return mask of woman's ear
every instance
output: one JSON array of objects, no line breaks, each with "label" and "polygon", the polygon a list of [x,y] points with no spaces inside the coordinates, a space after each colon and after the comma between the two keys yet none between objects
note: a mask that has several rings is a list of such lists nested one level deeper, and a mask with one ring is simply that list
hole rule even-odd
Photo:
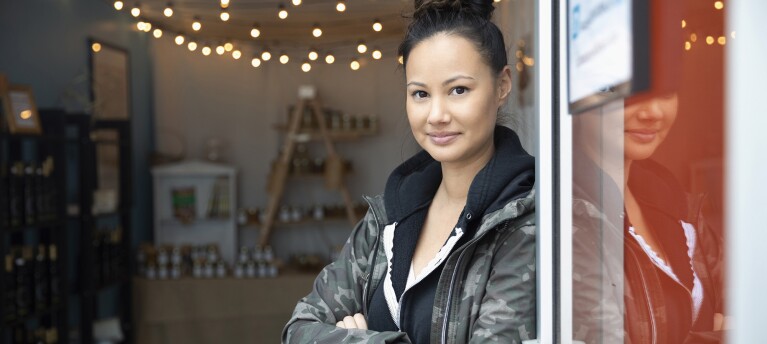
[{"label": "woman's ear", "polygon": [[506,102],[512,89],[512,85],[511,70],[507,64],[500,73],[498,80],[499,85],[498,86],[499,94],[498,105],[499,107],[503,106]]}]

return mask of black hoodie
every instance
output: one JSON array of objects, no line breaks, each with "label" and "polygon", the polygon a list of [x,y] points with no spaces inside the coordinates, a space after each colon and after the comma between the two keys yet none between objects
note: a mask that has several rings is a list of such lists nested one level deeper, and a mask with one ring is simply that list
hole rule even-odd
[{"label": "black hoodie", "polygon": [[[405,287],[414,251],[431,202],[442,179],[441,164],[433,159],[426,151],[421,151],[396,168],[388,179],[384,195],[385,208],[391,223],[398,222],[394,238],[391,279],[397,298],[401,297]],[[473,237],[484,216],[500,209],[513,200],[527,195],[533,188],[535,176],[535,159],[524,150],[517,135],[509,128],[497,126],[494,133],[495,152],[490,161],[474,178],[468,192],[466,205],[455,226],[464,230],[463,238],[455,247]],[[401,300],[400,323],[402,328],[398,329],[390,314],[383,292],[383,283],[374,291],[367,319],[370,330],[383,331],[405,331],[414,343],[428,343],[435,292],[442,269],[442,265],[410,289]]]}]

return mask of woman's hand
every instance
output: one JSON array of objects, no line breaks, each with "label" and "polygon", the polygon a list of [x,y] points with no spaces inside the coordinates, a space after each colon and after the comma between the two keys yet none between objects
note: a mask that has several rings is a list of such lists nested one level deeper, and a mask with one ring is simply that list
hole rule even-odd
[{"label": "woman's hand", "polygon": [[337,322],[336,326],[341,328],[352,329],[360,329],[367,330],[367,325],[365,317],[362,314],[358,313],[353,316],[347,316],[341,321]]}]

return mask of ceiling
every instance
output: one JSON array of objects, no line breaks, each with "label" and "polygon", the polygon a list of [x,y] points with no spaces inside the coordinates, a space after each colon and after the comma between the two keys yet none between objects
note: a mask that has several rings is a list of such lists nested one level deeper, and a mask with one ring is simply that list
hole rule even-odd
[{"label": "ceiling", "polygon": [[[346,12],[336,12],[336,0],[303,0],[299,6],[292,5],[291,0],[280,1],[270,0],[231,0],[227,10],[231,17],[226,23],[220,19],[221,7],[220,0],[172,0],[171,4],[174,12],[170,18],[164,16],[163,11],[168,4],[168,0],[145,0],[140,2],[141,15],[136,19],[150,22],[154,28],[160,27],[166,34],[183,34],[203,44],[215,45],[227,41],[240,45],[289,49],[342,49],[346,47],[355,47],[360,40],[364,40],[368,45],[379,46],[384,49],[396,47],[396,43],[401,39],[407,24],[407,19],[403,16],[412,11],[413,0],[346,0]],[[122,11],[128,16],[135,2],[128,0],[123,0],[125,5]],[[288,18],[278,19],[278,7],[282,4],[288,12]],[[194,18],[199,18],[203,28],[196,32],[191,29]],[[260,28],[261,35],[257,38],[251,37],[250,32],[256,23]],[[322,30],[322,35],[316,39],[312,34],[312,29],[317,23]],[[373,22],[377,19],[383,24],[383,30],[379,32],[372,30]],[[102,0],[110,3],[114,0]]]}]

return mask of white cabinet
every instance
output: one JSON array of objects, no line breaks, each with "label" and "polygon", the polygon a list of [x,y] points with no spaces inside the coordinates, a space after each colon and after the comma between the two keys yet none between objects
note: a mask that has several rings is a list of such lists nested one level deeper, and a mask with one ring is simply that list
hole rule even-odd
[{"label": "white cabinet", "polygon": [[191,245],[218,244],[223,259],[228,262],[234,262],[237,236],[236,217],[236,169],[230,166],[200,161],[186,161],[152,168],[154,196],[154,239],[156,244]]}]

